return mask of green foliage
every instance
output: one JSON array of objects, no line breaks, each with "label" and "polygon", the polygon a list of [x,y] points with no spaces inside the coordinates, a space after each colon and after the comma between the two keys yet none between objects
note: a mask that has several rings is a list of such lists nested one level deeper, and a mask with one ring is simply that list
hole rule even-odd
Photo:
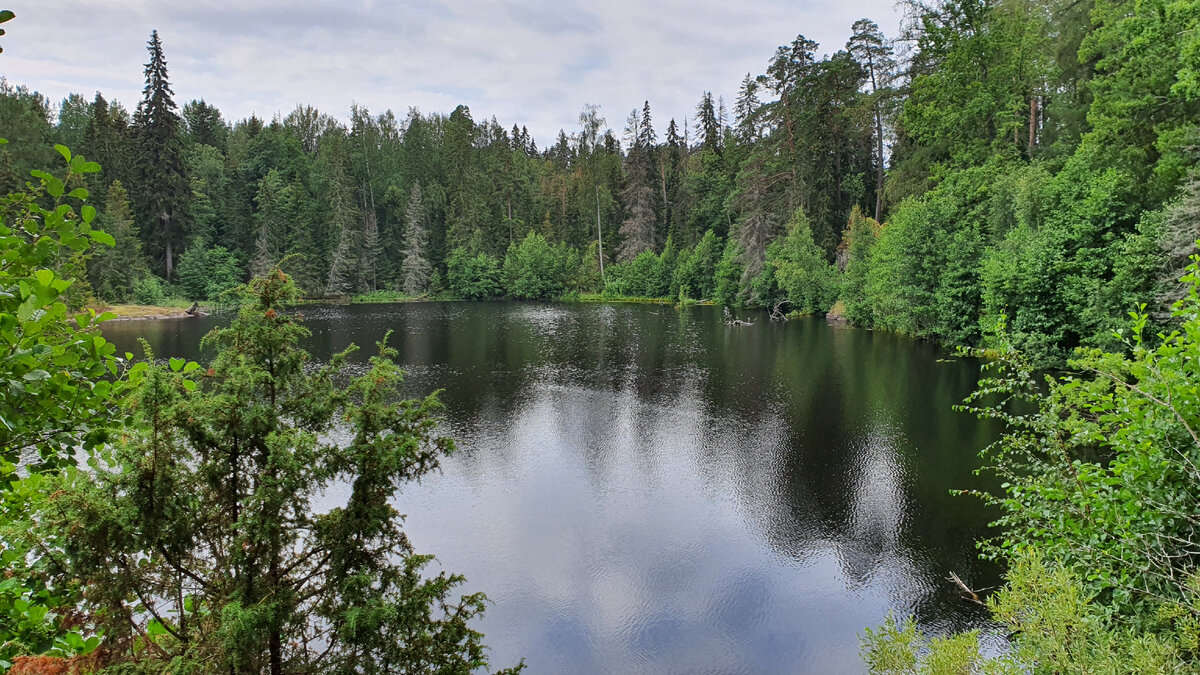
[{"label": "green foliage", "polygon": [[186,299],[198,301],[218,300],[241,284],[241,270],[233,254],[222,246],[210,246],[203,242],[196,242],[180,258],[175,287]]},{"label": "green foliage", "polygon": [[643,251],[629,262],[612,265],[606,268],[607,278],[604,295],[614,297],[633,297],[656,298],[668,297],[672,275],[667,270],[667,263],[659,256],[650,251]]},{"label": "green foliage", "polygon": [[568,266],[568,251],[564,245],[553,246],[539,233],[531,231],[520,243],[510,245],[504,260],[502,274],[504,288],[507,294],[518,299],[548,299],[560,297],[566,289],[571,270]]},{"label": "green foliage", "polygon": [[114,302],[127,302],[134,296],[142,281],[150,276],[149,266],[133,227],[133,219],[126,192],[119,181],[114,181],[110,186],[104,208],[97,219],[97,228],[113,238],[113,245],[93,254],[88,265],[88,275],[92,286],[101,299]]},{"label": "green foliage", "polygon": [[501,264],[498,259],[485,253],[480,253],[473,256],[461,248],[453,251],[447,261],[447,281],[450,292],[459,297],[471,300],[492,298],[501,294],[500,280]]},{"label": "green foliage", "polygon": [[[1047,562],[1040,553],[1024,552],[1015,557],[1004,588],[989,599],[988,605],[995,619],[1015,637],[1011,650],[995,657],[984,658],[977,631],[927,638],[910,618],[900,622],[890,615],[882,626],[864,631],[861,641],[861,653],[870,673],[938,675],[957,673],[1021,674],[1026,673],[1123,673],[1127,674],[1193,672],[1187,655],[1200,635],[1200,626],[1192,609],[1174,613],[1169,633],[1147,633],[1110,625],[1106,611],[1087,594],[1078,576],[1065,567]],[[1191,608],[1195,607],[1196,592],[1190,591]]]},{"label": "green foliage", "polygon": [[398,302],[415,299],[401,291],[382,289],[356,294],[351,298],[351,302],[356,303],[381,303]]},{"label": "green foliage", "polygon": [[169,294],[165,285],[159,278],[153,275],[148,275],[135,283],[132,292],[132,299],[136,304],[145,305],[162,305],[168,299]]},{"label": "green foliage", "polygon": [[842,285],[842,298],[845,308],[845,318],[855,324],[870,325],[872,318],[868,289],[872,253],[881,230],[879,223],[863,214],[861,210],[855,209],[851,214],[847,230],[843,237],[843,244],[846,250],[846,260]]},{"label": "green foliage", "polygon": [[730,238],[726,243],[722,256],[715,269],[715,284],[713,300],[721,304],[735,304],[740,290],[740,281],[744,273],[741,260],[743,253],[740,246],[734,238]]},{"label": "green foliage", "polygon": [[57,146],[67,166],[65,177],[38,170],[27,190],[0,197],[0,250],[4,251],[0,274],[0,560],[6,572],[0,582],[0,668],[8,668],[14,656],[24,653],[49,653],[64,656],[94,650],[98,639],[81,630],[69,628],[66,620],[79,596],[78,582],[53,583],[47,577],[54,564],[48,552],[32,544],[27,534],[53,489],[49,478],[58,468],[72,465],[77,451],[93,452],[109,440],[118,422],[112,407],[125,387],[125,362],[116,356],[114,346],[98,334],[97,325],[108,317],[89,311],[74,316],[68,309],[72,294],[78,292],[79,280],[70,276],[77,259],[97,243],[112,246],[112,237],[91,227],[97,211],[85,202],[89,193],[85,188],[66,189],[78,176],[99,171],[98,165]]},{"label": "green foliage", "polygon": [[[453,449],[452,440],[437,434],[437,397],[409,401],[400,397],[401,372],[384,338],[362,374],[336,385],[353,347],[316,367],[299,343],[310,334],[287,309],[298,291],[279,270],[251,282],[251,294],[230,327],[213,330],[203,343],[220,349],[208,369],[177,359],[150,368],[127,408],[136,423],[90,472],[67,472],[39,530],[59,549],[62,578],[104,579],[87,593],[88,617],[104,630],[111,659],[183,672],[469,672],[487,665],[480,634],[468,627],[487,602],[481,593],[451,597],[463,578],[445,572],[425,577],[431,557],[415,553],[400,527],[402,517],[390,504],[402,485],[438,468],[439,459]],[[334,480],[349,487],[345,502],[326,511],[314,506]]]},{"label": "green foliage", "polygon": [[1082,348],[1069,363],[1075,374],[1047,377],[1044,386],[1036,381],[1032,364],[998,331],[998,348],[976,390],[959,409],[1005,423],[1008,431],[983,453],[1002,482],[1002,494],[974,493],[999,508],[1001,536],[984,547],[989,554],[1006,556],[1012,563],[1005,588],[988,600],[993,616],[1012,631],[1015,646],[1004,658],[981,662],[975,636],[968,634],[926,643],[910,621],[902,626],[893,621],[864,635],[864,656],[873,672],[1190,672],[1200,637],[1200,579],[1197,575],[1200,497],[1194,487],[1200,478],[1200,259],[1194,256],[1185,276],[1186,295],[1172,307],[1177,328],[1150,344],[1144,335],[1150,316],[1133,311],[1129,328],[1116,334],[1125,348],[1118,352]]},{"label": "green foliage", "polygon": [[678,287],[679,297],[698,300],[711,298],[714,291],[716,268],[722,254],[717,237],[711,228],[704,235],[693,249],[685,256],[681,254],[673,282]]},{"label": "green foliage", "polygon": [[[992,366],[997,374],[981,382],[980,392],[967,401],[970,411],[1009,422],[1009,433],[988,450],[997,472],[1005,479],[1006,494],[994,500],[1005,512],[999,522],[1009,533],[998,549],[1005,552],[1019,545],[1034,544],[1049,557],[1073,568],[1090,570],[1084,582],[1089,594],[1101,594],[1118,617],[1145,625],[1161,603],[1177,601],[1183,592],[1180,582],[1197,563],[1190,543],[1200,535],[1192,514],[1200,507],[1192,485],[1199,479],[1200,445],[1195,430],[1200,427],[1200,400],[1196,400],[1200,371],[1200,297],[1197,292],[1196,266],[1184,277],[1190,292],[1173,310],[1180,327],[1151,346],[1142,336],[1149,317],[1135,312],[1131,328],[1122,334],[1128,353],[1110,353],[1094,349],[1079,352],[1070,364],[1085,377],[1067,376],[1051,380],[1047,394],[1037,397],[1030,369],[1011,347],[1003,347],[1004,358]],[[1036,412],[1018,416],[999,408],[978,406],[983,396],[995,392],[1035,402]]]},{"label": "green foliage", "polygon": [[773,306],[781,302],[787,302],[790,310],[804,314],[824,313],[830,308],[838,295],[836,269],[826,261],[823,251],[815,244],[809,222],[803,211],[797,209],[788,224],[786,234],[768,246],[764,267],[755,286],[757,303],[766,306]]}]

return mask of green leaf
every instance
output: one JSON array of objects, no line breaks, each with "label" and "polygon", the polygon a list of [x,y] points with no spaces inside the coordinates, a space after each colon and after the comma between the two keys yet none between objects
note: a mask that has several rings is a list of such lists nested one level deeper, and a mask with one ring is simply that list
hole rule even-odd
[{"label": "green leaf", "polygon": [[92,161],[88,161],[83,164],[78,171],[80,173],[99,173],[101,170],[101,166],[96,162]]},{"label": "green leaf", "polygon": [[50,374],[44,370],[40,369],[37,369],[25,374],[22,378],[26,381],[33,382],[43,381],[50,378]]},{"label": "green leaf", "polygon": [[64,191],[63,183],[56,177],[42,170],[32,170],[31,175],[41,180],[46,187],[47,192],[52,196],[56,198],[61,197]]},{"label": "green leaf", "polygon": [[39,284],[43,286],[50,286],[55,277],[53,270],[43,269],[35,271],[35,277]]},{"label": "green leaf", "polygon": [[82,200],[86,200],[89,195],[89,191],[85,188],[76,188],[66,195],[70,198]]},{"label": "green leaf", "polygon": [[193,392],[197,389],[197,384],[194,380],[190,380],[184,379],[182,383],[183,388],[189,392]]},{"label": "green leaf", "polygon": [[100,230],[92,230],[89,234],[93,240],[111,247],[115,245],[115,239],[109,234]]},{"label": "green leaf", "polygon": [[182,358],[172,357],[169,362],[170,369],[175,372],[178,372],[182,369],[186,362],[186,360]]},{"label": "green leaf", "polygon": [[81,209],[81,216],[84,223],[90,223],[95,218],[96,212],[95,206],[85,205]]},{"label": "green leaf", "polygon": [[0,13],[0,23],[7,22],[15,18],[15,14],[10,10],[2,10]]},{"label": "green leaf", "polygon": [[54,145],[54,149],[60,153],[69,164],[72,158],[71,151],[65,146],[61,144]]}]

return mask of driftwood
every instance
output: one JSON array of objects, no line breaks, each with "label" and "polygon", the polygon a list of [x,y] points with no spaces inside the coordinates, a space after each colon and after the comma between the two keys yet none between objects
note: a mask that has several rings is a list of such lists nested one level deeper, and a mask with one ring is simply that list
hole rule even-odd
[{"label": "driftwood", "polygon": [[723,308],[726,325],[735,326],[746,326],[753,325],[753,322],[739,319],[733,317],[727,308]]},{"label": "driftwood", "polygon": [[192,306],[185,310],[185,314],[192,316],[197,316],[201,315],[198,303],[194,302]]},{"label": "driftwood", "polygon": [[[964,599],[982,606],[986,606],[986,603],[980,599],[979,594],[971,589],[952,571],[947,579],[955,584],[964,595]],[[981,589],[981,592],[988,589]]]},{"label": "driftwood", "polygon": [[770,312],[770,321],[787,321],[787,316],[783,313],[782,309],[784,305],[791,304],[790,300],[784,300],[774,305]]}]

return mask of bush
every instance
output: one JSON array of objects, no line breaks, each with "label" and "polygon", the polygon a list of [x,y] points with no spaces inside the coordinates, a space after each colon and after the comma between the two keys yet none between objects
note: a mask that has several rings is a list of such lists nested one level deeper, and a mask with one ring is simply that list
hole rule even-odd
[{"label": "bush", "polygon": [[519,243],[510,245],[503,266],[503,281],[507,294],[518,299],[547,299],[560,297],[565,290],[568,279],[576,271],[568,269],[569,255],[565,246],[552,246],[541,234],[532,231]]},{"label": "bush", "polygon": [[742,251],[740,246],[732,236],[727,242],[721,258],[716,267],[715,276],[714,301],[723,304],[734,304],[740,289],[740,281],[744,271],[744,267],[741,261]]},{"label": "bush", "polygon": [[[1002,540],[987,543],[985,551],[1013,560],[1008,586],[990,602],[995,617],[1015,630],[1016,672],[1177,672],[1200,643],[1200,555],[1194,543],[1200,540],[1200,434],[1200,257],[1196,257],[1183,279],[1189,292],[1173,309],[1179,329],[1151,345],[1141,338],[1150,317],[1135,311],[1122,353],[1080,349],[1069,366],[1088,376],[1068,375],[1037,382],[1033,366],[1004,337],[977,390],[960,409],[1006,423],[1007,433],[984,452],[1002,481],[1003,494],[975,493],[1001,509]],[[898,645],[922,642],[893,624],[866,637],[868,660],[884,653],[910,653]],[[880,666],[876,672],[892,672],[912,660],[904,655],[891,670]]]},{"label": "bush", "polygon": [[[442,571],[426,576],[432,556],[416,553],[401,528],[402,517],[390,504],[401,487],[436,469],[454,442],[439,434],[437,394],[408,401],[401,396],[402,374],[385,334],[363,371],[349,378],[345,368],[353,346],[317,366],[300,345],[310,334],[288,310],[298,292],[280,270],[252,282],[249,295],[231,324],[204,337],[218,352],[207,368],[179,359],[149,367],[125,410],[132,423],[100,464],[62,484],[37,527],[63,539],[54,575],[65,580],[91,579],[83,621],[104,631],[110,660],[158,666],[141,672],[425,672],[474,673],[488,665],[480,634],[469,626],[488,604],[481,592],[457,596],[463,577]],[[344,480],[349,493],[329,508],[314,508],[334,476]]]},{"label": "bush", "polygon": [[93,457],[118,431],[122,420],[113,407],[125,394],[127,372],[113,347],[96,329],[103,316],[68,309],[86,287],[81,264],[95,244],[114,245],[112,236],[92,227],[95,209],[86,203],[87,188],[65,189],[100,167],[56,145],[69,167],[63,176],[37,170],[24,191],[0,197],[0,251],[4,251],[4,264],[0,266],[0,332],[4,336],[5,356],[0,363],[0,473],[0,647],[0,670],[7,670],[19,655],[44,654],[65,657],[94,650],[100,640],[74,621],[81,598],[78,579],[54,581],[50,576],[56,568],[57,542],[33,537],[30,533],[55,495],[54,478],[60,469],[73,470],[80,454]]},{"label": "bush", "polygon": [[198,242],[187,249],[181,257],[176,273],[175,284],[179,292],[188,300],[200,301],[217,299],[222,295],[240,285],[242,276],[237,260],[233,253],[221,246],[209,247],[205,242]]},{"label": "bush", "polygon": [[630,261],[613,265],[608,268],[605,289],[605,296],[622,297],[666,297],[669,289],[669,278],[664,277],[663,270],[664,266],[659,256],[650,251],[644,251]]},{"label": "bush", "polygon": [[758,302],[764,305],[772,305],[784,301],[790,303],[790,310],[803,314],[824,313],[831,307],[837,296],[837,279],[834,267],[825,259],[824,254],[814,241],[809,221],[802,210],[797,210],[789,223],[786,235],[768,245],[763,272],[759,276],[765,278],[756,286]]},{"label": "bush", "polygon": [[135,303],[142,305],[162,305],[168,297],[168,293],[164,283],[157,277],[153,275],[149,275],[134,283],[133,290],[133,299]]},{"label": "bush", "polygon": [[464,249],[458,248],[453,251],[447,261],[447,279],[450,292],[459,297],[470,300],[491,298],[499,295],[501,291],[500,282],[501,264],[498,259],[485,253],[472,256]]},{"label": "bush", "polygon": [[674,280],[681,298],[702,299],[712,298],[714,292],[716,268],[721,256],[721,251],[717,237],[712,230],[708,230],[694,249],[680,256]]}]

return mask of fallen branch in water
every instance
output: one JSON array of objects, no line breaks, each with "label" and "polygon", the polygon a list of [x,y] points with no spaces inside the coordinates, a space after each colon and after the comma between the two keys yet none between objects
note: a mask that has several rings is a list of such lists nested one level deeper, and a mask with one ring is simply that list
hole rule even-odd
[{"label": "fallen branch in water", "polygon": [[723,309],[726,325],[737,326],[746,326],[753,325],[754,322],[733,318],[727,307]]},{"label": "fallen branch in water", "polygon": [[[968,597],[964,598],[981,606],[986,606],[986,603],[981,600],[977,592],[971,589],[951,570],[949,577],[946,578],[951,581]],[[988,589],[981,589],[981,592]]]}]

